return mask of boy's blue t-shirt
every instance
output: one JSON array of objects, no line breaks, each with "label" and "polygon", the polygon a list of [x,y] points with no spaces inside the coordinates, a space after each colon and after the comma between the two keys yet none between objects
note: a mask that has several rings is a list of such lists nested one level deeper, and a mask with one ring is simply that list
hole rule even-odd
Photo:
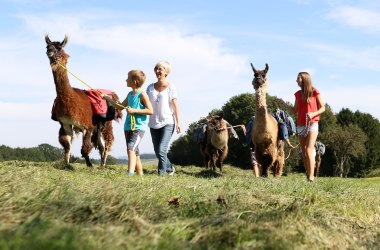
[{"label": "boy's blue t-shirt", "polygon": [[[142,91],[139,92],[133,95],[133,91],[132,91],[128,93],[128,106],[135,109],[144,109],[145,107],[141,102],[140,97],[142,93]],[[134,127],[134,130],[140,130],[145,131],[147,126],[148,119],[148,115],[144,114],[133,114],[136,123],[136,127]],[[125,131],[132,130],[131,121],[131,115],[129,114],[128,113],[125,121],[124,128]]]}]

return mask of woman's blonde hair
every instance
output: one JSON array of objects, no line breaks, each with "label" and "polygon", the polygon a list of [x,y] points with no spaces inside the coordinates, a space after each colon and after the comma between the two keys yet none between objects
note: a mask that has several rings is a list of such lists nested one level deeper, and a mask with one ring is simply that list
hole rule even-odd
[{"label": "woman's blonde hair", "polygon": [[155,72],[158,67],[163,67],[165,70],[167,74],[168,75],[171,71],[171,66],[169,62],[167,61],[160,61],[155,65],[154,70]]},{"label": "woman's blonde hair", "polygon": [[297,75],[299,75],[301,79],[301,89],[302,97],[304,101],[309,102],[313,92],[313,87],[312,83],[311,76],[308,72],[301,72]]}]

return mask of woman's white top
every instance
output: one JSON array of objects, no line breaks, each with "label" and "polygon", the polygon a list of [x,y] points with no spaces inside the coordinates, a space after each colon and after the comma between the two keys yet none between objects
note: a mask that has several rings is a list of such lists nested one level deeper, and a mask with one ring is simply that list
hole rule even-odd
[{"label": "woman's white top", "polygon": [[177,98],[177,92],[175,86],[171,84],[165,89],[161,92],[157,91],[154,87],[154,82],[148,86],[146,91],[152,105],[153,109],[153,113],[154,114],[150,115],[148,125],[150,128],[157,129],[161,128],[169,124],[175,124],[174,111],[172,105],[172,100]]}]

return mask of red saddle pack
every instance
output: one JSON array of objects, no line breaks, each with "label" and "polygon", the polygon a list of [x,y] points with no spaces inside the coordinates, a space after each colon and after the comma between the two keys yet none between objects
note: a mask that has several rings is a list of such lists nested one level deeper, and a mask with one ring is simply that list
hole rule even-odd
[{"label": "red saddle pack", "polygon": [[[108,104],[106,100],[102,99],[98,92],[100,92],[112,98],[112,91],[104,89],[98,89],[94,90],[84,90],[90,101],[93,112],[93,119],[95,122],[98,121],[107,121],[112,120],[115,118],[116,110],[115,112],[115,107],[110,104]],[[57,97],[55,98],[52,110],[52,114],[51,119],[58,121],[56,115],[56,105]]]}]

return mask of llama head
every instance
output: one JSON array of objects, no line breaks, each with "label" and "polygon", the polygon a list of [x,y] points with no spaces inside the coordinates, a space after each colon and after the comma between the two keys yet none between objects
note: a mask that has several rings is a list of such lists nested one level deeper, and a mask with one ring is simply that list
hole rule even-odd
[{"label": "llama head", "polygon": [[57,62],[66,65],[68,56],[63,49],[69,40],[66,34],[62,42],[56,42],[58,41],[52,42],[46,33],[45,38],[45,39],[47,46],[46,45],[47,50],[46,53],[52,66],[56,64]]},{"label": "llama head", "polygon": [[217,129],[225,128],[226,126],[225,120],[223,118],[223,112],[222,115],[218,116],[219,115],[213,115],[209,114],[207,118],[207,122],[209,127],[213,129]]},{"label": "llama head", "polygon": [[266,66],[264,70],[256,70],[252,63],[251,62],[251,66],[254,73],[254,80],[253,78],[252,84],[255,90],[259,89],[261,87],[267,83],[266,75],[269,69],[269,67],[267,63],[265,64]]}]

